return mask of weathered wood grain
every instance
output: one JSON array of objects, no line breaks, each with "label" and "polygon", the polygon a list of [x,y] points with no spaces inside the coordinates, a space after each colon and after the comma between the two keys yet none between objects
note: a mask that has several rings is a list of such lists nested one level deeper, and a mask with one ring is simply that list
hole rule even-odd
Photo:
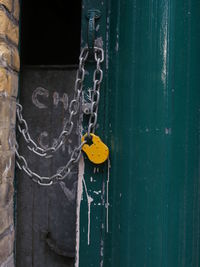
[{"label": "weathered wood grain", "polygon": [[[51,267],[73,266],[75,247],[76,203],[77,168],[74,168],[72,175],[59,184],[49,187],[42,187],[32,182],[26,174],[20,171],[16,172],[17,180],[17,243],[16,247],[17,253],[17,267],[42,267],[46,266]],[[24,107],[23,112],[24,116],[28,123],[31,135],[38,145],[47,146],[52,145],[54,138],[57,138],[62,128],[64,119],[68,118],[69,115],[67,106],[73,95],[75,75],[75,71],[72,67],[68,68],[52,67],[25,67],[21,73],[20,101]],[[75,126],[65,145],[50,159],[44,159],[37,156],[28,150],[23,139],[19,136],[20,151],[26,158],[31,168],[38,173],[45,175],[51,175],[56,172],[57,168],[65,165],[69,158],[69,152],[78,142],[79,131],[77,131],[77,116],[74,121]]]}]

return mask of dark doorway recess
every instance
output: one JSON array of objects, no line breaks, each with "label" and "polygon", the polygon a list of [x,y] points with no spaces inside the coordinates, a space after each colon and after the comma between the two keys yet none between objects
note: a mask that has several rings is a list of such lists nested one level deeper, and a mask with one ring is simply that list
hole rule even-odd
[{"label": "dark doorway recess", "polygon": [[21,61],[22,65],[60,65],[75,64],[77,63],[80,49],[81,15],[81,1],[79,0],[74,1],[60,0],[21,0]]},{"label": "dark doorway recess", "polygon": [[[62,0],[21,0],[21,36],[20,40],[21,62],[19,101],[23,107],[23,117],[27,122],[31,136],[39,147],[46,148],[51,147],[62,131],[64,124],[69,118],[69,103],[73,99],[75,78],[80,49],[81,21],[81,0],[72,1]],[[76,239],[76,198],[78,174],[77,164],[75,164],[68,177],[55,185],[48,187],[43,187],[33,182],[25,172],[20,171],[16,168],[16,249],[16,267],[70,267],[74,266]],[[73,119],[74,126],[72,131],[67,137],[64,143],[53,157],[45,159],[36,155],[29,150],[23,136],[17,131],[17,140],[19,144],[19,153],[25,157],[31,170],[42,176],[51,176],[66,165],[74,148],[78,146],[80,138],[80,118],[78,113]]]}]

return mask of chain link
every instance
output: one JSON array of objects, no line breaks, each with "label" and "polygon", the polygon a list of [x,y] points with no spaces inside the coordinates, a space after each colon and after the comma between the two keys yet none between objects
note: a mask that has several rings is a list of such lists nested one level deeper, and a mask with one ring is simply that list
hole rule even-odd
[{"label": "chain link", "polygon": [[89,120],[88,129],[88,135],[89,137],[91,133],[94,133],[97,122],[98,114],[98,108],[100,96],[100,86],[103,79],[103,72],[101,68],[101,64],[104,60],[104,51],[103,49],[98,47],[94,47],[94,55],[96,63],[96,68],[93,75],[93,86],[91,104],[91,112]]},{"label": "chain link", "polygon": [[[22,114],[23,107],[17,102],[17,108],[18,130],[23,136],[27,144],[28,149],[32,151],[36,154],[42,157],[48,158],[52,156],[65,142],[67,136],[71,134],[74,125],[73,121],[73,117],[78,113],[80,105],[84,79],[85,79],[85,64],[87,60],[89,52],[88,46],[82,49],[79,59],[79,64],[76,76],[74,92],[74,97],[71,101],[69,107],[69,118],[64,125],[62,131],[53,146],[45,149],[38,146],[31,137],[29,131],[28,125]],[[17,141],[16,144],[15,150],[16,156],[16,163],[19,169],[24,171],[32,180],[40,185],[49,186],[60,181],[64,179],[69,175],[74,164],[78,162],[80,158],[81,152],[83,145],[88,141],[84,141],[77,147],[72,151],[70,158],[66,165],[58,169],[54,175],[46,177],[47,176],[42,176],[32,171],[28,166],[27,160],[23,156],[19,154],[18,149],[19,147]],[[94,47],[94,58],[96,63],[96,67],[93,74],[93,87],[91,101],[91,113],[89,118],[88,129],[88,137],[94,131],[97,123],[97,118],[98,108],[100,96],[100,87],[103,77],[103,72],[101,68],[101,64],[104,60],[104,50],[98,47]]]},{"label": "chain link", "polygon": [[82,147],[86,142],[85,140],[84,142],[82,142],[80,146],[75,148],[71,154],[70,159],[65,166],[60,167],[54,175],[50,176],[42,176],[32,171],[29,167],[27,161],[23,156],[19,154],[18,149],[18,143],[16,142],[15,152],[16,156],[16,162],[17,166],[19,169],[24,171],[31,179],[33,181],[41,185],[48,186],[59,182],[66,178],[69,175],[74,164],[78,162],[80,158]]},{"label": "chain link", "polygon": [[85,68],[84,70],[85,63],[88,57],[88,49],[86,46],[81,52],[79,59],[79,65],[76,76],[75,89],[74,97],[71,101],[69,107],[69,118],[65,123],[61,133],[54,143],[55,144],[51,147],[45,148],[39,147],[36,143],[31,137],[29,132],[29,128],[26,121],[23,117],[22,112],[23,108],[22,107],[18,102],[17,105],[17,110],[18,128],[19,132],[23,135],[24,139],[28,145],[27,146],[29,150],[33,152],[39,156],[47,158],[52,157],[53,152],[54,153],[65,143],[66,137],[70,135],[72,131],[74,124],[72,120],[74,115],[75,116],[78,112],[80,103],[81,93],[82,95],[83,82],[85,78]]}]

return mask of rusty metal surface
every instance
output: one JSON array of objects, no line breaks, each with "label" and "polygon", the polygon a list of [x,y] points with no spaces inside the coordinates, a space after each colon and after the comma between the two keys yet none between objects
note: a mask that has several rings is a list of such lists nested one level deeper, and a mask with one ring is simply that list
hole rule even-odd
[{"label": "rusty metal surface", "polygon": [[[17,266],[31,267],[33,266],[42,267],[46,266],[51,267],[73,266],[73,259],[75,251],[76,190],[77,184],[77,168],[75,168],[71,176],[59,184],[50,187],[44,188],[32,182],[26,174],[17,170],[16,176],[17,186]],[[73,88],[75,76],[75,69],[72,67],[51,67],[26,67],[22,70],[20,88],[20,101],[24,108],[23,114],[28,123],[31,135],[39,145],[44,147],[52,145],[54,138],[57,138],[62,128],[64,120],[68,117],[68,104],[73,96]],[[69,159],[69,153],[78,142],[79,130],[77,126],[77,115],[74,121],[75,125],[73,132],[69,137],[65,145],[50,159],[41,158],[29,151],[26,147],[24,140],[18,135],[18,139],[20,146],[20,153],[24,155],[29,163],[31,168],[43,175],[49,175],[56,172],[57,168],[66,164]]]}]

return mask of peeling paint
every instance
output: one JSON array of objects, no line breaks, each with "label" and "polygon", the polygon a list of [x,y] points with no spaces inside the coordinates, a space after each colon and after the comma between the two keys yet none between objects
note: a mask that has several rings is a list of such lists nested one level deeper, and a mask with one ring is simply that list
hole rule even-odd
[{"label": "peeling paint", "polygon": [[101,242],[100,247],[101,245],[100,252],[101,259],[100,262],[100,267],[103,267],[104,260],[103,255],[104,257],[104,241],[105,240],[101,239]]},{"label": "peeling paint", "polygon": [[164,91],[164,95],[168,94],[167,93],[166,89],[167,85],[166,86],[167,74],[167,68],[168,50],[168,25],[167,21],[169,21],[166,19],[168,15],[168,8],[166,5],[166,8],[162,18],[161,26],[161,30],[162,46],[160,50],[161,55],[162,59],[162,67],[161,78],[163,85]]},{"label": "peeling paint", "polygon": [[79,267],[79,259],[80,241],[80,209],[82,197],[83,189],[82,182],[84,174],[85,165],[84,164],[84,160],[82,156],[81,157],[79,163],[78,183],[77,190],[77,200],[76,217],[76,252],[75,263],[75,267]]},{"label": "peeling paint", "polygon": [[117,39],[116,42],[115,49],[117,53],[119,49],[119,34],[117,34],[116,39]]},{"label": "peeling paint", "polygon": [[108,234],[109,228],[109,190],[110,174],[110,167],[111,169],[110,159],[108,159],[108,166],[107,181],[107,187],[106,191],[107,189],[106,196],[106,231]]},{"label": "peeling paint", "polygon": [[117,40],[115,47],[116,52],[118,52],[119,48],[119,44]]},{"label": "peeling paint", "polygon": [[100,27],[99,23],[96,27],[96,32],[98,32],[100,28]]},{"label": "peeling paint", "polygon": [[[84,177],[84,170],[85,166],[84,163],[84,159],[85,158],[81,157],[79,163],[78,185],[77,188],[77,208],[76,212],[77,216],[76,223],[76,254],[75,267],[79,267],[79,258],[80,240],[80,211],[81,203],[83,196],[83,187],[85,190],[88,206],[88,230],[87,228],[88,234],[88,246],[90,243],[90,234],[91,216],[91,203],[93,202],[93,198],[89,195],[86,183]],[[83,229],[83,232],[85,232],[85,229]],[[92,178],[93,180],[92,176],[90,179]]]},{"label": "peeling paint", "polygon": [[109,34],[110,20],[109,16],[107,17],[106,32],[106,49],[105,62],[106,68],[108,71],[109,61],[109,55],[108,51],[109,43]]},{"label": "peeling paint", "polygon": [[165,134],[167,135],[171,135],[171,128],[165,128]]},{"label": "peeling paint", "polygon": [[103,179],[102,187],[102,191],[101,198],[102,202],[99,204],[105,206],[105,196],[106,192],[105,188],[106,190],[105,186],[105,182]]},{"label": "peeling paint", "polygon": [[101,190],[97,191],[93,191],[93,193],[97,195],[101,194]]},{"label": "peeling paint", "polygon": [[88,246],[90,243],[90,233],[91,217],[91,204],[93,201],[93,199],[88,193],[87,187],[84,177],[82,179],[85,190],[86,195],[88,204]]},{"label": "peeling paint", "polygon": [[95,45],[98,47],[103,48],[103,41],[102,37],[99,37],[95,39]]}]

